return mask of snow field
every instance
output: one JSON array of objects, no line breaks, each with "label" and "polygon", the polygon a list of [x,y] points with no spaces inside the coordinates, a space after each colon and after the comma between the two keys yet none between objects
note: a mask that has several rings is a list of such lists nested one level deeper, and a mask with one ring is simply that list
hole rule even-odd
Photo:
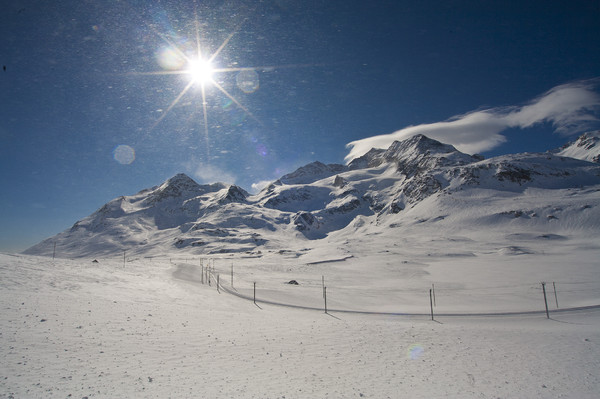
[{"label": "snow field", "polygon": [[[197,275],[188,262],[142,259],[126,262],[100,259],[97,264],[86,258],[74,261],[25,256],[0,255],[0,349],[3,361],[0,367],[0,397],[27,398],[50,397],[99,398],[130,397],[153,398],[203,397],[210,398],[347,398],[351,397],[394,398],[468,397],[595,398],[600,384],[600,311],[554,314],[550,321],[543,315],[504,317],[439,318],[435,323],[425,317],[331,314],[259,304],[237,298],[197,282]],[[275,273],[271,280],[280,282],[288,270],[265,265],[262,274]],[[312,271],[325,272],[337,263],[321,263]],[[215,259],[216,266],[226,267],[228,259]],[[279,284],[280,289],[300,288]]]}]

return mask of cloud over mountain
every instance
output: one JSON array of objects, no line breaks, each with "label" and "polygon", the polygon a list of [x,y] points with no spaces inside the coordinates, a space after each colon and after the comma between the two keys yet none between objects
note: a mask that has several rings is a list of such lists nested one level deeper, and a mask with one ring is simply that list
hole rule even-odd
[{"label": "cloud over mountain", "polygon": [[395,140],[403,140],[418,134],[424,134],[431,138],[453,145],[462,152],[473,153],[490,150],[503,143],[507,139],[500,133],[509,128],[528,128],[540,123],[551,123],[557,133],[565,135],[581,133],[594,127],[599,121],[598,114],[600,110],[600,96],[597,91],[600,79],[591,79],[557,86],[522,106],[507,106],[473,111],[462,115],[458,115],[444,121],[407,127],[390,134],[374,136],[348,143],[349,153],[345,158],[348,162],[364,154],[372,148],[388,148]]}]

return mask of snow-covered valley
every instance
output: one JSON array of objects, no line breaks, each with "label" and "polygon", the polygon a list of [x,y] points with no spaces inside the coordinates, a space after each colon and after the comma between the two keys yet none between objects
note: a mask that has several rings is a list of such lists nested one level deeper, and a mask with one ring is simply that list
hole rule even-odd
[{"label": "snow-covered valley", "polygon": [[66,231],[44,241],[21,254],[0,254],[0,351],[0,398],[204,397],[209,398],[433,398],[440,397],[515,398],[595,398],[600,388],[600,193],[600,166],[588,160],[595,134],[553,153],[508,155],[484,160],[422,136],[393,144],[388,150],[373,150],[347,165],[310,164],[276,181],[254,196],[235,186],[222,184],[200,185],[181,174],[156,187],[113,200]]},{"label": "snow-covered valley", "polygon": [[[112,398],[117,397],[162,398],[204,397],[209,398],[398,398],[464,397],[595,398],[600,384],[600,309],[557,313],[551,301],[551,320],[543,313],[508,316],[435,316],[436,322],[425,316],[355,314],[281,307],[239,298],[202,283],[202,268],[198,259],[138,259],[134,260],[104,259],[53,260],[49,258],[20,255],[0,255],[1,335],[0,398]],[[297,290],[313,294],[322,306],[321,290],[310,286],[309,274],[319,286],[321,273],[325,273],[332,307],[367,308],[374,311],[399,310],[410,301],[412,309],[426,314],[429,310],[428,290],[435,276],[438,313],[461,309],[451,304],[459,276],[486,269],[507,268],[508,262],[467,264],[451,273],[447,269],[460,266],[455,257],[447,257],[449,263],[429,265],[429,273],[418,273],[415,265],[382,266],[383,258],[375,258],[361,266],[372,269],[376,276],[345,270],[345,262],[330,262],[293,268],[299,263],[282,260],[267,265],[255,259],[221,258],[202,262],[214,265],[224,287],[230,286],[226,271],[234,264],[234,287],[243,293],[251,276],[259,279],[257,298],[288,301],[302,297]],[[569,306],[572,295],[589,301],[599,298],[600,286],[596,264],[589,258],[587,266],[576,257],[570,260],[578,266],[574,272],[569,265],[543,267],[531,259],[490,276],[495,289],[464,290],[476,303],[475,308],[493,309],[497,301],[513,301],[513,292],[530,283],[537,300],[535,309],[543,310],[541,290],[535,288],[535,269],[558,280],[560,306]],[[384,281],[397,281],[398,273],[409,273],[413,290],[394,297],[391,282],[385,287],[374,286]],[[563,285],[578,277],[589,285]],[[293,277],[299,280],[298,287],[284,283]],[[343,290],[356,291],[355,295],[339,295]],[[475,287],[469,283],[460,281],[463,288]]]}]

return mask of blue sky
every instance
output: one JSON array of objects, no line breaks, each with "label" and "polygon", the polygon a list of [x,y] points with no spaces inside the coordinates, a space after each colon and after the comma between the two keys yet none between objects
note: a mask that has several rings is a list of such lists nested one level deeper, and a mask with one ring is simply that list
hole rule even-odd
[{"label": "blue sky", "polygon": [[[315,160],[341,164],[349,154],[417,131],[485,156],[557,148],[584,130],[597,128],[600,63],[600,1],[591,1],[345,1],[289,0],[251,1],[23,1],[9,0],[0,15],[0,71],[0,223],[0,251],[19,251],[65,229],[119,195],[131,195],[183,171],[199,182],[233,182],[249,190]],[[201,82],[188,73],[188,65],[199,53],[205,58],[212,57],[212,81]]]}]

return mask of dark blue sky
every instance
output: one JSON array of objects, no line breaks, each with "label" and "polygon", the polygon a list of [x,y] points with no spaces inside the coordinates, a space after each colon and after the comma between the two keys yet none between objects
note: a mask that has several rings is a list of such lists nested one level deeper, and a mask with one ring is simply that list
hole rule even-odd
[{"label": "dark blue sky", "polygon": [[[560,146],[586,127],[573,114],[593,115],[600,72],[600,1],[313,1],[278,0],[266,1],[10,1],[0,12],[0,69],[0,186],[0,250],[18,251],[62,230],[119,195],[129,195],[184,171],[199,182],[229,181],[250,189],[314,160],[342,163],[349,150],[345,144],[377,135],[393,133],[408,126],[433,124],[480,110],[493,110],[494,115],[537,103],[557,87],[586,89],[573,94],[577,106],[558,119],[542,109],[534,125],[525,129],[522,121],[499,132],[505,141],[493,146],[472,145],[485,155],[546,150]],[[206,127],[200,84],[191,85],[184,66],[165,55],[179,51],[190,59],[197,53],[197,33],[203,55],[213,54],[225,43],[213,61],[214,69],[231,69],[212,74],[216,84],[206,83]],[[238,84],[240,68],[253,67],[258,86],[244,92]],[[476,137],[485,141],[484,128]]]}]

